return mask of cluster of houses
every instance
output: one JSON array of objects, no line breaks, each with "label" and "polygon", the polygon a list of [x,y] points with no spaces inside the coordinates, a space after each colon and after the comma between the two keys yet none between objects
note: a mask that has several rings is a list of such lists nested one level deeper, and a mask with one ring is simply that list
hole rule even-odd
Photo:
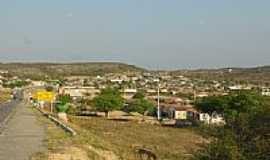
[{"label": "cluster of houses", "polygon": [[[176,74],[174,75],[169,72],[154,73],[150,72],[145,73],[139,72],[130,72],[118,74],[114,73],[115,74],[109,73],[104,75],[92,76],[73,76],[65,77],[61,80],[34,81],[29,79],[23,80],[17,77],[4,77],[9,72],[5,71],[0,71],[0,85],[4,87],[4,83],[11,83],[15,81],[25,81],[33,87],[41,87],[52,86],[57,94],[62,95],[69,95],[74,101],[82,99],[87,99],[91,100],[101,92],[101,90],[107,87],[117,87],[120,91],[126,100],[132,99],[133,96],[138,92],[143,92],[147,98],[157,104],[157,100],[159,99],[162,115],[170,119],[183,120],[190,120],[195,119],[203,121],[207,123],[223,123],[222,115],[211,115],[197,112],[191,104],[197,98],[205,97],[213,95],[225,95],[232,90],[250,90],[257,86],[249,85],[229,84],[223,81],[220,82],[212,79],[212,81],[186,77],[185,76]],[[270,88],[265,87],[261,87],[262,95],[270,96]]]},{"label": "cluster of houses", "polygon": [[[86,77],[88,76],[78,76],[66,77],[64,82],[60,84],[53,81],[32,81],[32,85],[35,87],[39,87],[49,85],[53,86],[59,95],[69,95],[74,101],[83,99],[87,99],[91,100],[99,94],[101,90],[109,86],[118,87],[124,99],[129,100],[138,92],[142,92],[147,96],[145,97],[157,105],[158,98],[160,103],[160,111],[163,117],[167,117],[167,118],[181,121],[198,120],[208,123],[223,123],[223,119],[219,115],[211,116],[200,113],[191,105],[196,98],[209,96],[214,93],[209,91],[210,86],[203,88],[202,83],[206,82],[195,80],[182,76],[172,76],[167,74],[159,75],[148,73],[128,73],[126,74],[109,74],[102,76]],[[214,81],[211,87],[216,88],[216,94],[221,93],[217,91],[219,90],[221,85]],[[201,87],[193,87],[197,85]],[[183,95],[190,95],[188,96],[181,96]]]}]

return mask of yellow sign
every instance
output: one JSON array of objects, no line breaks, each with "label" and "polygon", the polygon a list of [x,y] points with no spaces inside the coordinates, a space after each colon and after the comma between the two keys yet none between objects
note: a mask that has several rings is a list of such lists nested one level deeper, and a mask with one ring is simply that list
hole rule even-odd
[{"label": "yellow sign", "polygon": [[36,92],[35,96],[33,97],[39,101],[45,101],[50,102],[54,100],[55,96],[56,95],[52,92],[44,91],[40,91]]}]

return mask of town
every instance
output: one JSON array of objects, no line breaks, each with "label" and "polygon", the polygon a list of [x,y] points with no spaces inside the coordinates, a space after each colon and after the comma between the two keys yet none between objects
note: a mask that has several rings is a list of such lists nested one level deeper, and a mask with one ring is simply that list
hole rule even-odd
[{"label": "town", "polygon": [[[213,97],[225,97],[234,93],[247,92],[255,92],[264,97],[270,96],[270,87],[268,82],[262,81],[260,83],[248,80],[244,81],[234,80],[216,79],[212,76],[207,78],[188,75],[187,73],[192,71],[186,71],[178,72],[137,70],[118,73],[106,73],[90,75],[73,75],[60,77],[59,79],[46,75],[43,80],[32,79],[20,75],[16,76],[8,70],[1,70],[1,92],[6,93],[6,97],[3,101],[9,100],[8,94],[12,94],[11,98],[24,100],[27,105],[32,106],[43,115],[62,128],[65,132],[74,136],[81,135],[83,131],[76,127],[94,127],[96,130],[103,125],[120,125],[120,131],[123,122],[127,122],[126,125],[145,128],[147,130],[152,128],[159,127],[159,132],[166,135],[167,128],[180,128],[180,131],[175,130],[170,133],[177,137],[177,132],[187,132],[188,137],[193,136],[190,143],[203,143],[204,139],[195,133],[190,132],[190,127],[197,127],[203,124],[213,126],[222,126],[226,125],[226,118],[223,111],[213,109],[224,104],[213,101],[213,106],[208,110],[204,108],[200,108],[200,104]],[[150,159],[152,153],[156,157],[154,149],[148,146],[144,147],[144,145],[152,145],[140,141],[138,151],[147,152]],[[106,151],[107,155],[102,151],[100,156],[106,159],[118,159],[116,154],[119,150],[113,151]],[[239,72],[229,68],[221,70],[219,74],[232,76],[235,72]],[[186,150],[182,150],[177,157],[179,158],[191,154]],[[125,145],[137,145],[133,142],[125,142]],[[170,157],[174,155],[165,156],[163,152],[159,157]],[[103,134],[110,131],[103,130],[98,134]],[[17,95],[21,91],[23,91],[23,97]],[[147,133],[142,130],[139,137]],[[95,149],[89,149],[93,152],[101,152]],[[130,152],[134,146],[123,153]],[[127,159],[137,155],[135,154],[128,157],[124,156]],[[207,106],[211,106],[211,103],[206,101]],[[22,64],[21,68],[25,67],[26,64]],[[168,140],[174,137],[167,137]],[[123,133],[118,133],[119,137]],[[113,141],[111,138],[107,141]],[[122,139],[120,137],[114,139]]]},{"label": "town", "polygon": [[31,0],[1,0],[0,11],[0,160],[270,160],[270,20],[270,1],[228,0],[109,0],[47,0],[43,1]]},{"label": "town", "polygon": [[[155,73],[147,72],[138,72],[112,73],[107,73],[103,75],[87,76],[68,76],[61,79],[52,79],[48,78],[44,80],[39,81],[28,79],[21,79],[18,77],[4,77],[9,73],[4,70],[0,72],[1,76],[1,83],[3,87],[11,88],[22,87],[27,87],[35,89],[26,95],[29,101],[30,101],[35,105],[45,109],[47,105],[47,110],[50,111],[50,106],[56,107],[58,102],[56,97],[68,96],[73,107],[73,112],[76,111],[76,114],[90,114],[93,107],[88,103],[101,93],[101,92],[107,88],[113,88],[118,89],[127,106],[137,94],[141,94],[155,107],[156,113],[158,108],[160,113],[158,119],[177,120],[195,120],[203,121],[207,123],[224,123],[221,116],[216,115],[212,122],[209,121],[211,116],[206,113],[200,113],[195,109],[193,105],[197,99],[210,96],[226,95],[230,92],[244,90],[254,90],[258,91],[265,96],[270,96],[270,88],[267,83],[264,85],[256,85],[248,82],[244,83],[201,79],[187,77],[180,74],[176,74],[168,72],[159,72]],[[54,96],[50,99],[42,98],[35,96],[40,92],[46,94],[46,92]],[[232,68],[224,71],[229,73],[233,72]],[[155,112],[151,114],[157,116]]]}]

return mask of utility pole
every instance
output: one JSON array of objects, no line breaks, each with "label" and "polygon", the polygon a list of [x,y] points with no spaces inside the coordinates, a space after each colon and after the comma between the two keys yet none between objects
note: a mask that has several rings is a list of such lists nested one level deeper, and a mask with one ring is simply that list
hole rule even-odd
[{"label": "utility pole", "polygon": [[157,83],[158,87],[157,94],[157,104],[158,102],[157,111],[157,119],[160,120],[161,119],[160,108],[160,79],[154,79],[154,82]]},{"label": "utility pole", "polygon": [[157,113],[158,119],[159,121],[161,119],[160,110],[160,84],[158,80],[158,98],[157,96],[158,109]]}]

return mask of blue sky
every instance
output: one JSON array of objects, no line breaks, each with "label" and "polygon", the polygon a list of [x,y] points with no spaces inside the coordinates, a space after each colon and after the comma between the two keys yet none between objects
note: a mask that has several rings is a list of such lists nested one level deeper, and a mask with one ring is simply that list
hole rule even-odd
[{"label": "blue sky", "polygon": [[138,65],[144,67],[156,69],[201,68],[213,68],[235,66],[253,66],[270,64],[270,0],[264,0],[179,0],[56,0],[10,0],[6,1],[0,0],[0,61],[72,61],[115,61]]}]

